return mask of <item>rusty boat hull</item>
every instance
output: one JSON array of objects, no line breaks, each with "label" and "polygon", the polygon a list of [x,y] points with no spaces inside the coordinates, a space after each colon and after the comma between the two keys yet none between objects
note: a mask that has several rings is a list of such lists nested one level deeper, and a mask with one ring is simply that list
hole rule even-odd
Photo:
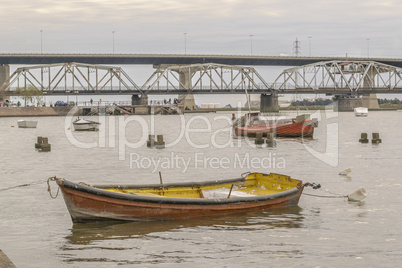
[{"label": "rusty boat hull", "polygon": [[242,136],[255,137],[257,133],[262,133],[263,136],[265,136],[269,133],[273,133],[277,137],[297,137],[312,138],[314,134],[314,128],[312,120],[307,120],[297,123],[293,123],[271,126],[235,126],[234,131],[237,136]]},{"label": "rusty boat hull", "polygon": [[285,137],[296,138],[294,137],[312,138],[314,133],[314,128],[318,126],[318,121],[309,119],[310,115],[306,114],[300,115],[295,118],[285,119],[287,118],[268,119],[264,119],[260,113],[249,113],[239,118],[239,119],[234,122],[233,126],[234,134],[237,136],[241,136],[256,137],[257,133],[261,133],[264,137],[265,136],[270,133],[277,137]]},{"label": "rusty boat hull", "polygon": [[[67,207],[73,222],[100,221],[108,220],[137,221],[169,220],[217,215],[266,209],[297,205],[304,187],[302,181],[293,179],[286,175],[274,174],[251,173],[245,177],[229,180],[192,183],[153,185],[113,185],[93,186],[75,183],[62,179],[55,179],[61,190]],[[266,189],[272,186],[271,190]]]}]

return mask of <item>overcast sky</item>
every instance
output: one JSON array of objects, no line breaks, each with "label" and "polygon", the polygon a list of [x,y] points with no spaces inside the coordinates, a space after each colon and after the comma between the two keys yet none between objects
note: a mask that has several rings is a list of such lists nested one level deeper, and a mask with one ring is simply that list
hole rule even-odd
[{"label": "overcast sky", "polygon": [[251,42],[254,55],[268,55],[293,54],[293,44],[297,37],[300,42],[301,54],[307,57],[311,51],[311,56],[348,56],[364,57],[369,53],[371,57],[402,58],[402,17],[400,13],[402,9],[402,1],[384,0],[338,0],[334,1],[290,0],[201,0],[197,1],[171,0],[156,1],[146,0],[9,0],[0,0],[0,20],[2,26],[0,30],[0,53],[41,53],[41,29],[43,53],[112,53],[114,32],[115,53],[158,53],[183,54],[185,49],[185,32],[187,54],[220,54],[251,55]]},{"label": "overcast sky", "polygon": [[[0,53],[40,53],[42,48],[43,53],[113,53],[113,44],[115,53],[183,54],[201,54],[248,55],[260,55],[277,56],[281,54],[294,55],[294,41],[298,38],[301,56],[322,56],[341,56],[362,57],[402,58],[402,1],[390,0],[325,0],[321,1],[305,0],[200,0],[196,1],[186,0],[58,0],[0,0]],[[153,71],[152,66],[122,66],[138,84],[144,82]],[[269,84],[275,79],[285,67],[257,67]],[[205,95],[196,99],[208,99]]]}]

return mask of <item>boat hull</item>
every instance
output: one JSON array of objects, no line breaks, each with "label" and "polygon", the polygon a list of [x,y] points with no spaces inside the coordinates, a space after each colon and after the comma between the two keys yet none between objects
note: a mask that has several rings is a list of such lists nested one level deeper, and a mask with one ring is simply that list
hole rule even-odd
[{"label": "boat hull", "polygon": [[36,128],[38,121],[33,121],[19,120],[20,121],[17,121],[19,129],[20,128]]},{"label": "boat hull", "polygon": [[314,128],[312,120],[307,120],[297,123],[293,123],[281,125],[265,126],[234,126],[234,131],[236,135],[240,136],[244,136],[255,137],[257,133],[261,133],[266,136],[269,133],[273,133],[277,137],[300,137],[309,138],[313,137],[314,132]]},{"label": "boat hull", "polygon": [[285,191],[267,195],[248,197],[240,197],[213,199],[184,198],[149,197],[130,194],[124,194],[106,191],[91,187],[62,180],[57,182],[63,194],[64,199],[71,216],[73,222],[99,221],[108,220],[141,221],[164,220],[170,220],[197,217],[219,215],[242,212],[297,205],[303,189],[303,184],[300,182],[297,187]]},{"label": "boat hull", "polygon": [[358,108],[354,108],[354,112],[356,117],[367,117],[368,115],[368,108],[362,107],[356,107]]},{"label": "boat hull", "polygon": [[73,124],[75,132],[76,131],[98,131],[99,129],[99,124]]}]

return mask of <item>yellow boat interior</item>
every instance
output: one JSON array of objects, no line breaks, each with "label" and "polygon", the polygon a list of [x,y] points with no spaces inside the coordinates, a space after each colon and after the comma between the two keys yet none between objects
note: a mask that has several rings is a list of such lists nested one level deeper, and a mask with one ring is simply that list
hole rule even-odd
[{"label": "yellow boat interior", "polygon": [[281,192],[302,186],[302,181],[290,178],[289,176],[273,173],[268,174],[256,173],[251,173],[246,176],[235,180],[219,182],[220,181],[213,182],[197,183],[178,185],[180,184],[163,184],[148,186],[135,187],[123,186],[94,186],[96,188],[113,192],[143,196],[156,197],[187,198],[199,198],[214,199],[236,197],[246,197],[267,195]]}]

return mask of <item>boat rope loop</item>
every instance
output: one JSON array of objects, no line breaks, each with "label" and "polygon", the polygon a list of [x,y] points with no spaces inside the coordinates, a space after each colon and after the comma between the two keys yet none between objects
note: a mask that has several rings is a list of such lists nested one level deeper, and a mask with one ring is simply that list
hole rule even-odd
[{"label": "boat rope loop", "polygon": [[306,182],[305,187],[312,187],[314,189],[318,189],[327,193],[331,194],[331,196],[327,195],[319,195],[303,193],[305,195],[317,197],[330,198],[347,198],[348,196],[343,195],[330,192],[331,191],[321,189],[321,185],[320,184],[312,183],[307,183]]},{"label": "boat rope loop", "polygon": [[57,191],[55,196],[52,195],[50,184],[50,181],[54,181],[61,180],[55,176],[53,177],[51,177],[47,179],[47,183],[48,187],[47,191],[48,191],[50,196],[52,199],[56,199],[59,193],[60,187],[58,187]]},{"label": "boat rope loop", "polygon": [[303,186],[308,187],[312,187],[313,189],[317,189],[321,188],[321,185],[320,184],[312,183],[307,183]]},{"label": "boat rope loop", "polygon": [[41,180],[37,180],[39,181],[35,181],[30,183],[18,185],[2,189],[0,189],[0,192],[21,187],[24,187],[34,185],[45,183],[47,181]]}]

